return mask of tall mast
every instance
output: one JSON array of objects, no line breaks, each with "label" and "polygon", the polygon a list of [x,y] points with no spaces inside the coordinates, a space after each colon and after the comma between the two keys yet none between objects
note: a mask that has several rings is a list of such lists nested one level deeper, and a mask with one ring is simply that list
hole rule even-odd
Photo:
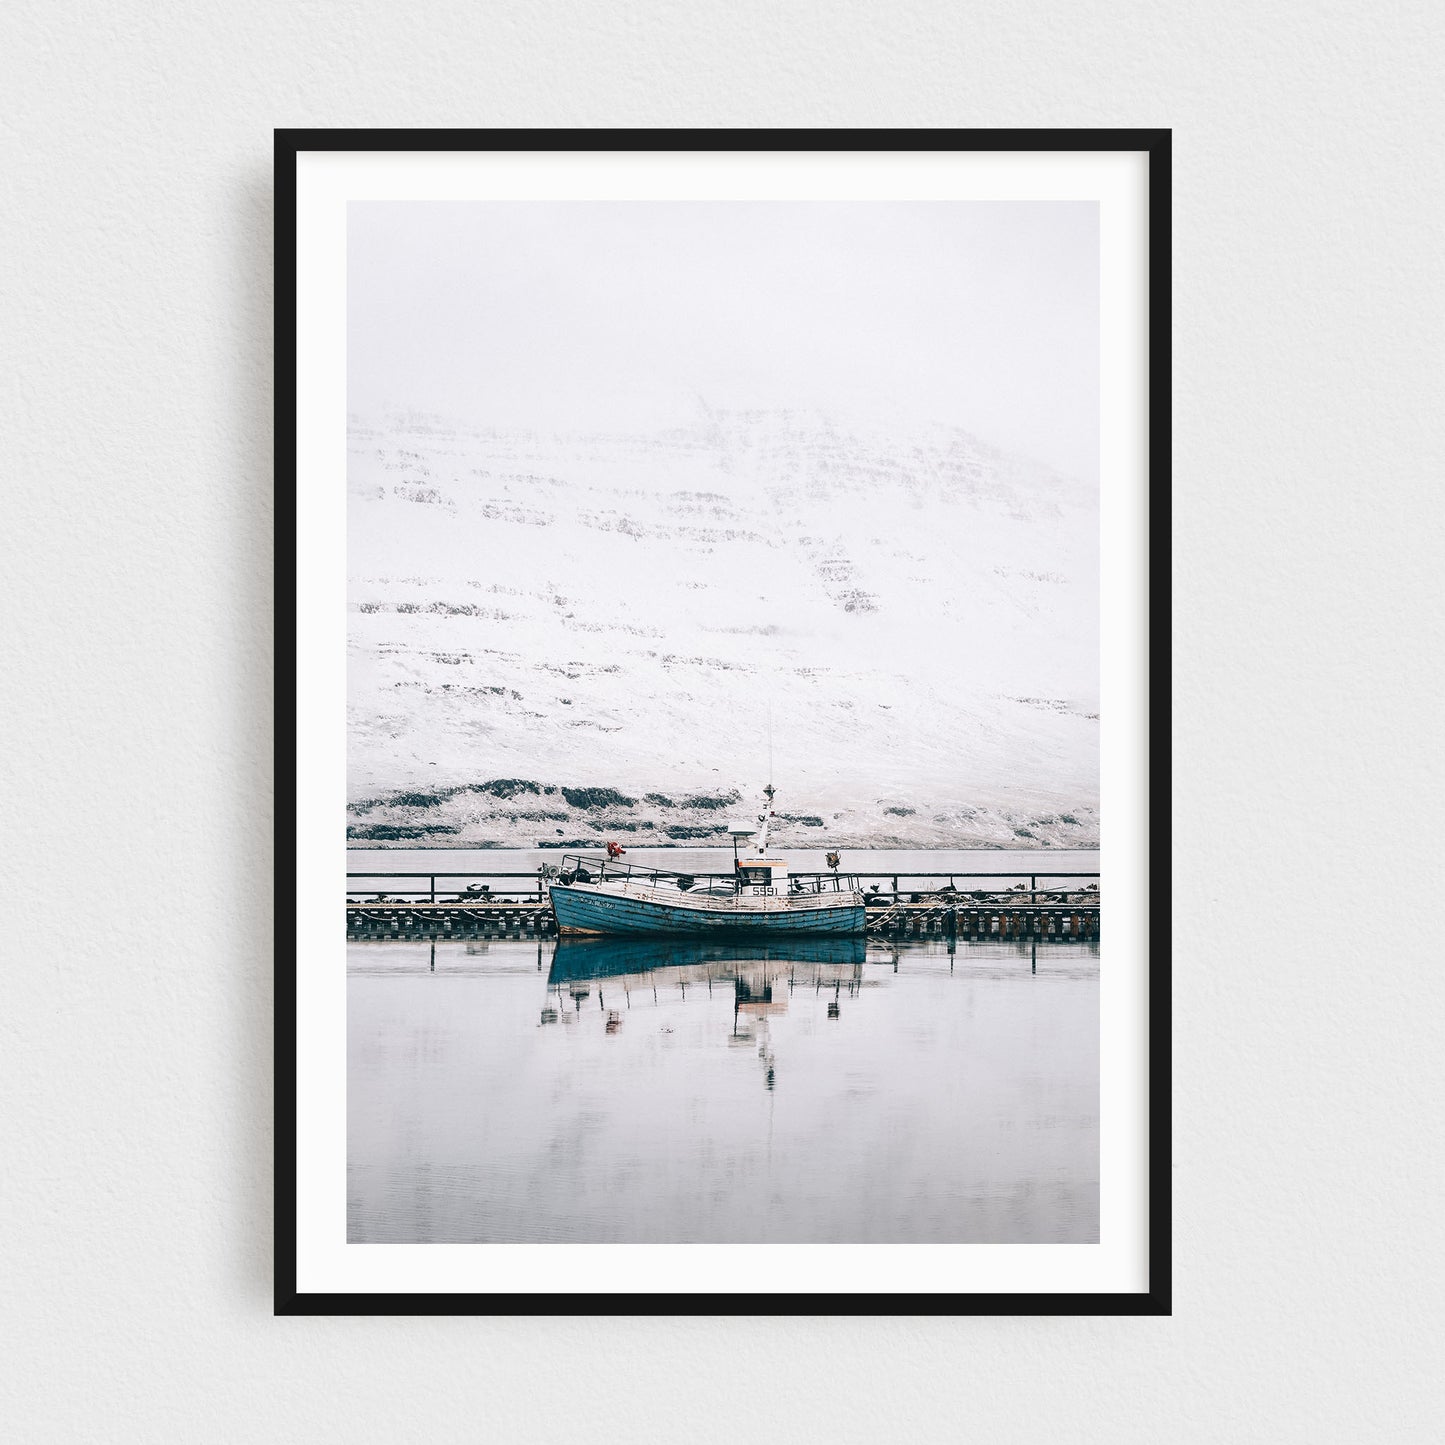
[{"label": "tall mast", "polygon": [[768,769],[767,780],[770,798],[773,781],[773,710],[771,697],[769,697],[768,704],[767,724],[768,742]]},{"label": "tall mast", "polygon": [[769,697],[768,706],[768,781],[764,791],[765,801],[763,813],[759,819],[761,826],[755,840],[755,846],[760,857],[766,857],[769,829],[773,813],[772,805],[775,792],[772,779],[773,770],[772,701]]}]

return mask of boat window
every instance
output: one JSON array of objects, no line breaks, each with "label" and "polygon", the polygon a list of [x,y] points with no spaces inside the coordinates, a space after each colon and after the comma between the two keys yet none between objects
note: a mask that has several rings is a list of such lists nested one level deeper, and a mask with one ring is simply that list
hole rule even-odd
[{"label": "boat window", "polygon": [[771,870],[767,868],[745,868],[739,868],[740,882],[745,886],[757,885],[768,886],[771,881]]}]

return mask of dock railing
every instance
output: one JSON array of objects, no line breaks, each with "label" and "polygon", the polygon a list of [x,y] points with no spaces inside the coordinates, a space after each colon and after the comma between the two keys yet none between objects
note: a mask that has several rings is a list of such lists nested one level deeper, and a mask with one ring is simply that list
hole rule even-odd
[{"label": "dock railing", "polygon": [[[444,870],[426,872],[348,871],[347,903],[390,902],[456,902],[477,904],[516,903],[546,904],[548,884],[556,879],[550,870],[463,872]],[[1008,893],[1035,906],[1043,896],[1097,893],[1099,872],[1004,871],[868,872],[848,869],[840,876],[858,880],[866,896],[897,904],[919,894],[919,900],[952,897],[963,901],[976,892],[993,900]],[[676,878],[682,871],[611,862],[590,858],[585,861],[593,878],[621,875],[625,867],[631,877]],[[790,871],[789,879],[802,882],[803,891],[831,889],[836,877],[831,870]],[[695,888],[733,883],[733,873],[690,873]],[[1065,887],[1039,887],[1041,883],[1065,883]]]}]

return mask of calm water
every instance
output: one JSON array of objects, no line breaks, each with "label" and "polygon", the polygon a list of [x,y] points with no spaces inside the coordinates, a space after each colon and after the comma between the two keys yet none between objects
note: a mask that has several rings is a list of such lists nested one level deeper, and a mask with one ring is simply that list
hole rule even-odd
[{"label": "calm water", "polygon": [[610,940],[353,943],[348,946],[349,1071],[348,1239],[357,1242],[1083,1242],[1098,1240],[1098,945],[986,943],[824,941],[775,947]]}]

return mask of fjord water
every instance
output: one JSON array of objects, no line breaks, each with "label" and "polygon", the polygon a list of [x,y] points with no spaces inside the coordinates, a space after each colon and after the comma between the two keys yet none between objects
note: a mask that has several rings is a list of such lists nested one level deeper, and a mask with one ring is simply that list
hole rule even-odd
[{"label": "fjord water", "polygon": [[[908,850],[844,849],[841,869],[899,877],[899,887],[908,888],[910,875],[955,874],[960,889],[1006,887],[1038,875],[1041,887],[1048,886],[1042,876],[1051,873],[1098,873],[1100,853],[1091,849],[1032,849]],[[347,871],[364,875],[351,880],[351,887],[399,893],[409,886],[401,879],[387,880],[385,873],[436,873],[438,890],[447,889],[451,876],[492,871],[533,875],[541,865],[558,865],[565,854],[597,854],[598,847],[566,849],[501,849],[385,848],[351,849],[347,851]],[[731,848],[627,848],[626,861],[672,871],[729,873],[733,864]],[[799,849],[783,844],[769,851],[786,859],[793,870],[823,871],[826,867],[823,849]],[[1000,874],[1005,876],[970,884],[964,877],[969,874]]]},{"label": "fjord water", "polygon": [[1088,1242],[1098,1240],[1098,944],[842,940],[786,944],[517,940],[348,944],[348,1238],[354,1242]]}]

